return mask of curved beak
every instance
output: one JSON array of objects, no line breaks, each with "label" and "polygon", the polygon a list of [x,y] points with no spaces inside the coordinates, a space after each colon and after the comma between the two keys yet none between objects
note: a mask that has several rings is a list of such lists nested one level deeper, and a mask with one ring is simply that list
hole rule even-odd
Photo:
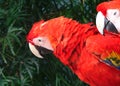
[{"label": "curved beak", "polygon": [[96,26],[99,32],[103,35],[104,33],[104,29],[105,29],[110,32],[118,33],[117,29],[116,28],[112,22],[111,22],[106,18],[105,17],[102,12],[98,12],[97,16],[96,17]]},{"label": "curved beak", "polygon": [[101,13],[103,12],[98,12],[97,16],[96,17],[96,26],[99,32],[103,35],[104,31],[104,25],[105,27],[104,20],[105,18],[103,14]]},{"label": "curved beak", "polygon": [[39,52],[33,44],[29,43],[29,47],[31,51],[35,56],[39,58],[43,58]]},{"label": "curved beak", "polygon": [[29,47],[31,51],[35,56],[39,58],[43,58],[44,56],[44,55],[48,54],[53,53],[53,51],[40,46],[32,45],[34,44],[29,43]]}]

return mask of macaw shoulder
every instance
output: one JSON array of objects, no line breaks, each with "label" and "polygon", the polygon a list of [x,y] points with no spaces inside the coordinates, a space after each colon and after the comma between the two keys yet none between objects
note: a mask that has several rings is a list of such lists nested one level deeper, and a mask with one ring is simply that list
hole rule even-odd
[{"label": "macaw shoulder", "polygon": [[86,48],[88,52],[92,54],[100,60],[110,65],[111,66],[113,66],[117,68],[118,69],[120,69],[120,35],[118,34],[119,35],[110,34],[106,34],[105,36],[98,34],[99,35],[94,35],[89,37],[86,41]]}]

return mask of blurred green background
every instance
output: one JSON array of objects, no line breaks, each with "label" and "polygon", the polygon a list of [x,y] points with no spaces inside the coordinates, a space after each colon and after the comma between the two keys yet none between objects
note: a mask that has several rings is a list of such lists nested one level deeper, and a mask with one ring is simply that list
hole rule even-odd
[{"label": "blurred green background", "polygon": [[52,55],[46,55],[44,59],[40,59],[35,57],[30,51],[28,47],[28,45],[26,41],[26,35],[29,31],[33,23],[42,19],[47,20],[56,17],[61,16],[65,16],[71,18],[72,18],[83,23],[91,22],[95,22],[96,10],[96,6],[101,2],[106,1],[104,0],[0,0],[0,86],[88,86],[88,85],[79,80],[76,75],[73,74],[69,68],[65,66],[58,60]]}]

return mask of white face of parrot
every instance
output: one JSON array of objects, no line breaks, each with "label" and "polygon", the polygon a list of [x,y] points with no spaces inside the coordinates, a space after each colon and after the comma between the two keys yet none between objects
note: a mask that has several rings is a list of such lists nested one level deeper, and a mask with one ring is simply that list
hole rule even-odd
[{"label": "white face of parrot", "polygon": [[118,32],[120,32],[120,10],[116,9],[112,10],[114,9],[109,9],[111,10],[107,10],[107,13],[106,18],[114,24],[117,29]]},{"label": "white face of parrot", "polygon": [[102,12],[98,12],[97,16],[96,17],[96,25],[98,29],[98,30],[103,36],[104,32],[104,29],[108,30],[108,31],[116,33],[120,33],[120,10],[118,9],[110,9],[106,11],[106,16],[103,15]]},{"label": "white face of parrot", "polygon": [[53,49],[49,41],[46,37],[37,37],[39,38],[34,38],[32,41],[33,44],[29,43],[29,47],[32,53],[36,56],[40,58],[43,58],[43,55],[47,54],[52,53]]}]

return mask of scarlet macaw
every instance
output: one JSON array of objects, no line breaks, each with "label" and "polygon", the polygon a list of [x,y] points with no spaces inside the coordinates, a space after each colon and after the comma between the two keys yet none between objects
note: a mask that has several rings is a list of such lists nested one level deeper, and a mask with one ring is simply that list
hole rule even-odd
[{"label": "scarlet macaw", "polygon": [[103,29],[107,29],[109,31],[117,33],[120,32],[120,23],[119,25],[120,21],[120,0],[112,0],[114,1],[104,2],[102,3],[97,6],[97,10],[98,12],[96,20],[96,24],[98,29],[101,34],[105,34],[104,33]]},{"label": "scarlet macaw", "polygon": [[[42,20],[34,24],[31,30],[27,36],[27,40],[29,44],[30,49],[34,55],[42,59],[44,54],[53,53],[63,64],[68,66],[81,80],[87,83],[92,86],[120,86],[120,39],[119,28],[116,26],[117,22],[114,26],[114,23],[109,17],[107,10],[108,3],[116,2],[116,3],[120,1],[111,1],[109,2],[103,2],[102,4],[98,5],[97,9],[99,12],[96,20],[98,24],[97,23],[97,27],[90,23],[88,24],[82,24],[74,20],[63,17],[60,17],[45,21]],[[98,23],[99,16],[101,16],[102,14],[102,18],[106,18],[111,22],[113,22],[111,24],[107,24],[106,26],[101,28],[99,21]],[[106,27],[110,27],[108,26],[112,24],[114,30],[110,29],[106,29]],[[113,7],[117,4],[112,3],[115,5],[111,5],[111,8],[114,8],[116,11],[115,7]],[[105,25],[102,21],[101,25]],[[119,7],[120,3],[116,6]],[[103,31],[104,28],[107,30]],[[106,8],[105,11],[103,8]],[[105,6],[102,8],[101,6]],[[112,11],[113,13],[114,15],[114,11]],[[119,11],[118,9],[117,12]],[[114,32],[109,32],[112,31]],[[100,35],[103,34],[105,35]]]}]

